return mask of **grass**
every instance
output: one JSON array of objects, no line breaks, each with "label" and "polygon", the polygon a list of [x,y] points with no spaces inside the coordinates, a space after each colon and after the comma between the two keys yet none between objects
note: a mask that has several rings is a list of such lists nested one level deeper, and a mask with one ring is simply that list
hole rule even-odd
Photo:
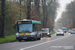
[{"label": "grass", "polygon": [[54,34],[55,32],[56,31],[51,31],[51,34]]},{"label": "grass", "polygon": [[11,35],[9,36],[5,36],[5,38],[0,38],[0,43],[2,43],[11,42],[16,41],[16,36],[15,35]]}]

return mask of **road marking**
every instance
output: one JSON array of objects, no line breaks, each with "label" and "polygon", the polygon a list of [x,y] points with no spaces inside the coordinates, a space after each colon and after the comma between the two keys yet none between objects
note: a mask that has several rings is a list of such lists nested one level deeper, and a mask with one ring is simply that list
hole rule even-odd
[{"label": "road marking", "polygon": [[62,39],[67,37],[71,34],[67,34],[69,35],[59,38],[49,41],[38,44],[31,46],[20,49],[21,50],[23,50],[35,47],[41,45],[51,42]]}]

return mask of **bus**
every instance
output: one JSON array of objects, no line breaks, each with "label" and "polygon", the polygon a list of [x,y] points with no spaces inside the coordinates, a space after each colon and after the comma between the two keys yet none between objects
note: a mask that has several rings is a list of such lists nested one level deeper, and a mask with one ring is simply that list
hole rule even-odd
[{"label": "bus", "polygon": [[18,39],[21,43],[21,40],[38,40],[36,39],[40,40],[42,35],[42,28],[41,30],[42,26],[41,28],[41,22],[39,21],[33,20],[29,20],[26,19],[22,20],[17,20],[15,24],[16,32],[16,39]]}]

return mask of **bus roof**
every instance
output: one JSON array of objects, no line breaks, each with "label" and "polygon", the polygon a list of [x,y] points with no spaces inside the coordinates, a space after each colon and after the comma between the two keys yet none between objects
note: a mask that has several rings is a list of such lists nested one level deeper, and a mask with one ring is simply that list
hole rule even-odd
[{"label": "bus roof", "polygon": [[41,22],[40,21],[32,20],[25,19],[23,20],[18,20],[14,23],[17,24],[18,21],[32,21],[32,24],[41,24]]}]

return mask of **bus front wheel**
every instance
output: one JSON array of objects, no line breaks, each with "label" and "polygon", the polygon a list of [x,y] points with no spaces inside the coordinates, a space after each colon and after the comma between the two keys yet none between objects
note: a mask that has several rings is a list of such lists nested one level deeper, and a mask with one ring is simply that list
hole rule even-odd
[{"label": "bus front wheel", "polygon": [[20,38],[19,41],[20,42],[21,42]]}]

